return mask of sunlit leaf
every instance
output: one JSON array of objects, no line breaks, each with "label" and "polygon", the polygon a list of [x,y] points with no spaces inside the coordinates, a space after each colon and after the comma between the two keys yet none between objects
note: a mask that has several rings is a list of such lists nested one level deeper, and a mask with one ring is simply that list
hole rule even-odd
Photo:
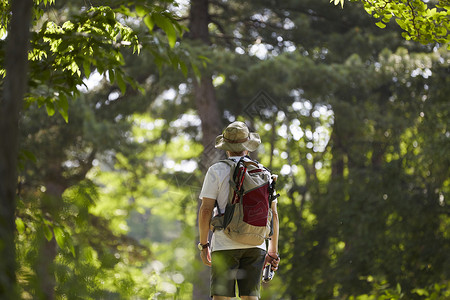
[{"label": "sunlit leaf", "polygon": [[335,5],[341,4],[342,9],[343,8],[344,2],[344,0],[330,0],[330,3],[334,2],[334,6]]},{"label": "sunlit leaf", "polygon": [[135,9],[138,16],[141,17],[147,14],[147,10],[144,6],[138,5],[136,5]]},{"label": "sunlit leaf", "polygon": [[65,237],[63,229],[60,227],[55,226],[53,229],[54,234],[55,238],[55,239],[57,243],[60,248],[65,248]]},{"label": "sunlit leaf", "polygon": [[15,220],[16,228],[20,235],[21,234],[23,233],[25,229],[25,225],[22,219],[18,217]]},{"label": "sunlit leaf", "polygon": [[151,15],[146,15],[144,18],[144,22],[145,24],[148,28],[150,32],[152,32],[155,24],[154,23],[152,19]]},{"label": "sunlit leaf", "polygon": [[376,25],[380,28],[385,28],[386,26],[387,25],[382,22],[377,22]]},{"label": "sunlit leaf", "polygon": [[46,110],[48,115],[51,116],[53,116],[55,113],[55,108],[53,102],[49,102],[44,106],[46,106]]},{"label": "sunlit leaf", "polygon": [[67,97],[63,94],[59,96],[59,98],[57,104],[59,108],[59,112],[66,122],[67,124],[68,120],[68,115],[69,105]]},{"label": "sunlit leaf", "polygon": [[177,38],[176,32],[171,20],[167,17],[163,15],[159,14],[154,14],[153,17],[156,24],[158,26],[166,33],[169,43],[169,44],[172,49],[175,45]]},{"label": "sunlit leaf", "polygon": [[44,232],[45,238],[46,236],[47,241],[49,241],[53,238],[53,234],[49,226],[50,225],[44,224],[42,226]]}]

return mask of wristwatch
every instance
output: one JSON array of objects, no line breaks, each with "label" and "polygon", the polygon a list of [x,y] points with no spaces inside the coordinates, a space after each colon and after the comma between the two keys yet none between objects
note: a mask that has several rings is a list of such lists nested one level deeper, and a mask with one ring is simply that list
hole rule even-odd
[{"label": "wristwatch", "polygon": [[205,244],[198,243],[198,249],[201,251],[206,248],[209,247],[210,243],[209,245],[209,242],[208,242]]}]

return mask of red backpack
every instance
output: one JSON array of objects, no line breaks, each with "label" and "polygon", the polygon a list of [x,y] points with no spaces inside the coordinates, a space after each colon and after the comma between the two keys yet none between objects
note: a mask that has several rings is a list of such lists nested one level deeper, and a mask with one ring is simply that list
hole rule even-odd
[{"label": "red backpack", "polygon": [[256,246],[260,245],[272,235],[272,218],[271,203],[279,195],[275,195],[275,181],[270,179],[273,177],[269,170],[256,161],[250,160],[245,160],[243,157],[238,160],[230,159],[219,161],[230,165],[230,190],[228,202],[226,206],[224,214],[220,214],[212,218],[211,223],[212,230],[223,230],[226,235],[233,240],[245,244]]}]

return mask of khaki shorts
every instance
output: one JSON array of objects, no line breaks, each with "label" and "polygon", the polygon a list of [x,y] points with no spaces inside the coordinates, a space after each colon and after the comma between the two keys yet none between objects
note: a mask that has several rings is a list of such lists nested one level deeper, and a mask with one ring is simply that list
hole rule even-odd
[{"label": "khaki shorts", "polygon": [[236,297],[236,281],[239,292],[239,296],[260,296],[261,276],[265,258],[266,251],[259,248],[250,248],[248,249],[240,249],[216,251],[212,252],[211,287],[211,296],[217,296]]}]

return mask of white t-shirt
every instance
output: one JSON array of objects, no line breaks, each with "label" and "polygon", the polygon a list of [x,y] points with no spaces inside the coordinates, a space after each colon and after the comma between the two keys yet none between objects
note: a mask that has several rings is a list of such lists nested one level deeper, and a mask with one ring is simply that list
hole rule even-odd
[{"label": "white t-shirt", "polygon": [[[220,213],[224,213],[226,205],[228,200],[230,189],[229,183],[230,167],[227,163],[216,163],[209,168],[206,174],[201,192],[199,196],[200,199],[207,198],[216,199],[220,209]],[[211,245],[211,251],[238,249],[255,248],[254,246],[240,243],[231,239],[221,230],[216,230],[213,235],[210,243]],[[264,241],[262,244],[256,247],[266,250],[266,245]],[[218,213],[216,207],[214,210],[214,216]],[[229,158],[240,159],[240,157],[231,157]],[[247,157],[245,160],[249,160]]]}]

